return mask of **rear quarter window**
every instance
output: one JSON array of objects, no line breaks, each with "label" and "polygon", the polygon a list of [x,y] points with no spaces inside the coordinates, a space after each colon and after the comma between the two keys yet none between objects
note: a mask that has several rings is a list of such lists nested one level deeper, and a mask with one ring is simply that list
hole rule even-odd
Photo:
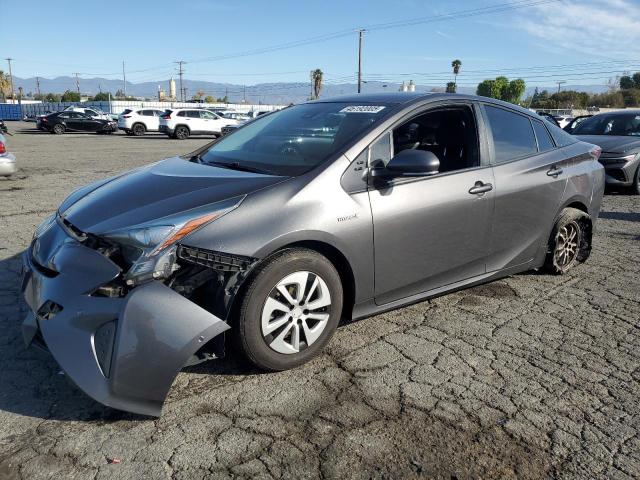
[{"label": "rear quarter window", "polygon": [[547,126],[550,133],[557,146],[562,147],[572,144],[577,142],[577,139],[565,131],[555,125],[549,124]]},{"label": "rear quarter window", "polygon": [[543,123],[535,120],[531,123],[533,123],[534,129],[538,143],[538,147],[540,152],[542,152],[553,149],[555,146],[548,132]]}]

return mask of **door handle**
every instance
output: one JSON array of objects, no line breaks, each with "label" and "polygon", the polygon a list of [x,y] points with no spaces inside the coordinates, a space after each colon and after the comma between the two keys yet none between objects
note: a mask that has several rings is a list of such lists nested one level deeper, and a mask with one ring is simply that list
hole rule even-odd
[{"label": "door handle", "polygon": [[470,194],[482,194],[491,191],[493,188],[492,184],[488,183],[484,183],[480,181],[477,181],[474,186],[469,191]]},{"label": "door handle", "polygon": [[563,173],[563,169],[559,168],[555,165],[552,167],[546,172],[547,176],[553,177],[555,178],[561,174]]}]

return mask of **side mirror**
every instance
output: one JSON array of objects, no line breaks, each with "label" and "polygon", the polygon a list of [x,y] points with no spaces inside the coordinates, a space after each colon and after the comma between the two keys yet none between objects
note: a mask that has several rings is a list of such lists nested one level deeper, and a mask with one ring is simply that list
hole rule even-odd
[{"label": "side mirror", "polygon": [[412,177],[431,176],[439,173],[440,163],[438,158],[433,152],[413,149],[408,149],[400,152],[389,161],[385,168],[375,168],[371,170],[371,176],[381,178],[408,177]]}]

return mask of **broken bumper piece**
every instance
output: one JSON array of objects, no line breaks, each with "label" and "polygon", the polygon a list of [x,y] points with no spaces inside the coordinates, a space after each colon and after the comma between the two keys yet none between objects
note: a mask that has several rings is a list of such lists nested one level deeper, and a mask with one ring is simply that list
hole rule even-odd
[{"label": "broken bumper piece", "polygon": [[203,345],[229,328],[228,324],[159,282],[152,282],[133,289],[123,298],[112,298],[90,295],[95,289],[116,277],[119,272],[118,267],[101,254],[74,241],[65,240],[52,249],[46,265],[54,268],[43,267],[40,262],[34,262],[31,248],[24,256],[23,294],[31,311],[24,321],[22,329],[27,347],[33,343],[44,344],[71,380],[88,395],[100,403],[117,409],[145,415],[159,416],[166,396],[178,372]]}]

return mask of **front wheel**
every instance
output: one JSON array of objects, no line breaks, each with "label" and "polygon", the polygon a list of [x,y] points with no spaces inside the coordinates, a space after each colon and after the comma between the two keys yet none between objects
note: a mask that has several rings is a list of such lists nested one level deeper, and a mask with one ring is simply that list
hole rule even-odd
[{"label": "front wheel", "polygon": [[561,213],[557,220],[549,240],[549,246],[547,256],[545,263],[545,269],[550,273],[560,275],[565,273],[576,265],[585,261],[589,256],[591,248],[591,223],[590,218],[586,213],[574,208],[565,208]]},{"label": "front wheel", "polygon": [[249,360],[258,367],[266,370],[277,371],[293,368],[307,362],[319,353],[329,341],[340,320],[343,303],[343,290],[339,274],[329,260],[315,251],[297,248],[282,251],[266,261],[250,279],[240,306],[238,321],[238,338],[241,348]]},{"label": "front wheel", "polygon": [[146,133],[146,129],[145,125],[140,123],[135,123],[137,124],[134,124],[132,129],[133,133],[133,135],[138,136],[142,136]]}]

